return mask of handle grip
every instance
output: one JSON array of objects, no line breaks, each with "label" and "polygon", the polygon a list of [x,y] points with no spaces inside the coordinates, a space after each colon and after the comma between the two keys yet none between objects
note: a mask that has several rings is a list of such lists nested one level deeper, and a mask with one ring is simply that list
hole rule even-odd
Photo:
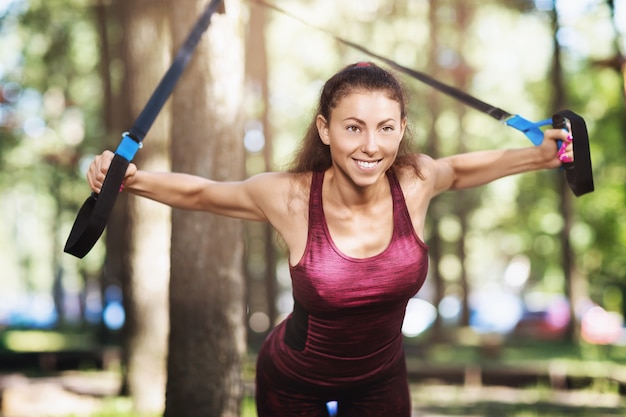
[{"label": "handle grip", "polygon": [[130,162],[121,155],[116,153],[104,181],[100,194],[92,193],[83,204],[78,213],[63,251],[82,259],[93,247],[102,234],[105,228],[110,215],[119,193],[127,168]]},{"label": "handle grip", "polygon": [[[563,164],[569,187],[577,197],[578,196],[594,191],[594,187],[588,134],[585,122],[583,118],[570,110],[562,110],[553,115],[552,119],[548,119],[537,122],[532,122],[525,119],[518,115],[514,115],[504,122],[508,125],[524,133],[533,144],[537,146],[543,142],[543,131],[541,127],[552,124],[554,128],[568,129],[574,138],[573,142],[574,162]],[[562,143],[558,143],[559,148]]]},{"label": "handle grip", "polygon": [[563,164],[568,184],[573,193],[578,196],[594,191],[594,186],[588,134],[586,124],[583,118],[570,110],[562,110],[553,115],[552,122],[554,128],[559,128],[569,130],[573,138],[573,142],[574,162]]}]

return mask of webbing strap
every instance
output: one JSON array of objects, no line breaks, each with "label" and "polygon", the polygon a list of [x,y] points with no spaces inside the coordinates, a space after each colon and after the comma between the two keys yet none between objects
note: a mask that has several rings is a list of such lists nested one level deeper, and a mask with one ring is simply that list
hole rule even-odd
[{"label": "webbing strap", "polygon": [[195,48],[203,34],[209,26],[212,16],[215,12],[220,4],[222,0],[212,0],[207,6],[202,14],[198,19],[181,47],[177,53],[172,64],[157,86],[149,100],[129,131],[129,135],[141,142],[144,138],[165,103],[170,95],[192,56]]},{"label": "webbing strap", "polygon": [[570,129],[575,140],[573,142],[575,163],[565,165],[569,185],[576,197],[594,190],[588,136],[585,123],[583,118],[569,110],[564,110],[557,113],[550,119],[534,122],[528,120],[516,114],[515,115],[483,101],[459,89],[444,83],[422,72],[403,66],[390,59],[375,53],[360,45],[337,36],[329,31],[311,24],[307,21],[298,17],[275,5],[263,0],[252,0],[261,5],[272,9],[293,19],[312,29],[325,33],[337,41],[366,54],[385,63],[396,70],[410,76],[471,107],[488,115],[525,134],[530,141],[536,146],[540,145],[543,141],[544,136],[541,127],[552,124],[556,128],[555,120],[568,119]]},{"label": "webbing strap", "polygon": [[375,53],[368,49],[360,45],[342,38],[327,30],[311,24],[307,21],[298,17],[275,5],[262,0],[253,0],[263,6],[272,9],[293,19],[317,31],[323,32],[337,41],[343,44],[381,61],[400,72],[404,73],[438,90],[475,109],[487,114],[500,121],[504,121],[513,115],[506,111],[485,102],[459,89],[441,82],[427,74],[404,66],[390,59]]},{"label": "webbing strap", "polygon": [[142,142],[171,93],[191,58],[194,50],[203,34],[209,26],[212,17],[222,0],[212,0],[198,19],[183,44],[178,51],[170,67],[161,80],[143,109],[128,132],[124,133],[118,147],[99,194],[93,193],[83,204],[78,213],[63,251],[77,257],[82,258],[91,250],[104,231],[119,192],[127,167],[141,147]]},{"label": "webbing strap", "polygon": [[573,146],[574,158],[574,163],[567,163],[563,165],[569,187],[577,197],[595,190],[593,178],[593,174],[588,135],[586,124],[582,117],[569,110],[563,110],[553,115],[552,122],[553,127],[566,129],[571,131],[574,138]]},{"label": "webbing strap", "polygon": [[532,122],[525,119],[518,115],[515,115],[506,120],[507,125],[516,129],[520,131],[525,134],[534,145],[539,146],[543,141],[543,132],[540,128],[544,126],[550,125],[552,123],[552,119],[547,119],[537,122]]}]

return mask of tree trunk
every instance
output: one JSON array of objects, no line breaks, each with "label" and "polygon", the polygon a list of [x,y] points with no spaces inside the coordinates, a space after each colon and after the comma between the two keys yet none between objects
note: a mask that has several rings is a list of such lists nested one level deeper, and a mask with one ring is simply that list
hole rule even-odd
[{"label": "tree trunk", "polygon": [[[168,317],[169,250],[171,223],[171,210],[165,206],[142,198],[128,198],[129,229],[129,267],[130,279],[126,294],[127,322],[128,387],[133,398],[135,410],[142,413],[159,413],[164,410]],[[123,3],[126,21],[124,27],[127,35],[125,40],[128,90],[126,99],[130,102],[132,118],[136,118],[143,108],[171,62],[171,45],[165,0],[128,0]],[[141,169],[157,171],[169,170],[168,158],[170,123],[169,106],[165,106],[146,137],[146,146],[139,151],[134,161]]]},{"label": "tree trunk", "polygon": [[[275,240],[274,228],[268,223],[262,224],[250,221],[246,226],[247,243],[248,289],[248,303],[250,316],[260,310],[267,313],[269,327],[263,330],[259,328],[253,329],[259,335],[253,340],[249,340],[249,347],[253,347],[264,338],[277,322],[278,316],[276,305],[278,290],[276,271],[278,256]],[[262,152],[262,162],[254,165],[260,171],[272,171],[272,135],[269,117],[269,96],[268,59],[266,46],[265,31],[268,11],[266,7],[252,4],[250,11],[246,35],[246,94],[248,101],[254,103],[251,107],[256,110],[248,116],[260,123],[265,140]],[[260,264],[254,259],[264,259],[262,272],[251,266]],[[246,175],[252,175],[259,172],[248,171]]]},{"label": "tree trunk", "polygon": [[[573,343],[577,342],[579,338],[579,328],[576,317],[575,307],[579,298],[577,293],[581,286],[576,282],[581,279],[577,276],[570,235],[573,222],[572,198],[564,175],[559,175],[558,189],[561,196],[562,214],[564,222],[564,227],[560,234],[561,254],[561,263],[565,279],[565,285],[564,292],[569,302],[571,319],[566,332],[566,338]],[[554,89],[552,107],[556,111],[562,109],[566,100],[566,91],[561,60],[561,47],[557,38],[557,34],[559,30],[558,15],[556,7],[552,13],[553,43],[554,48],[551,75],[552,84]]]},{"label": "tree trunk", "polygon": [[[438,209],[441,199],[433,203],[429,217],[431,233],[428,240],[429,248],[429,277],[433,282],[434,288],[433,305],[437,308],[445,295],[445,283],[439,269],[439,263],[443,255],[443,242],[438,231],[437,225],[441,215]],[[428,109],[430,112],[431,124],[428,131],[428,136],[425,147],[425,152],[435,158],[441,156],[439,146],[440,139],[436,130],[436,121],[441,109],[439,92],[432,90],[427,92]],[[428,52],[428,73],[435,73],[437,65],[437,56],[439,49],[439,29],[437,23],[437,12],[439,5],[439,0],[429,0],[429,30],[430,40]],[[445,336],[441,317],[438,313],[432,330],[431,341],[436,342],[443,340]]]},{"label": "tree trunk", "polygon": [[[455,248],[456,254],[462,266],[459,280],[463,292],[461,326],[470,326],[470,312],[469,297],[472,289],[468,277],[466,265],[466,239],[469,229],[469,213],[474,209],[476,204],[471,197],[472,190],[458,190],[454,196],[454,211],[459,220],[461,228],[460,235]],[[454,48],[459,57],[459,64],[454,70],[455,84],[463,91],[469,91],[472,74],[472,70],[462,54],[466,47],[465,43],[467,37],[460,35]],[[460,34],[468,32],[472,17],[472,9],[468,3],[459,3],[456,9],[455,18],[455,25]],[[456,153],[464,153],[468,151],[466,144],[467,138],[467,133],[461,129]],[[468,108],[461,103],[455,103],[458,120],[462,121]]]},{"label": "tree trunk", "polygon": [[[130,107],[126,95],[122,95],[120,91],[125,91],[125,77],[116,85],[113,80],[112,69],[116,60],[123,59],[124,55],[123,39],[115,36],[113,32],[122,25],[123,15],[121,0],[109,4],[104,0],[99,0],[96,6],[98,27],[101,46],[101,77],[103,81],[104,97],[103,109],[106,149],[114,149],[118,142],[120,133],[128,127],[131,122]],[[121,194],[116,201],[107,223],[106,232],[104,236],[106,248],[105,257],[100,285],[104,307],[111,300],[107,300],[106,293],[112,289],[120,289],[122,294],[126,294],[130,282],[128,248],[128,199],[126,194]],[[110,343],[112,334],[103,323],[100,329],[101,343]],[[120,391],[120,395],[128,395],[127,373],[124,372]],[[126,344],[127,327],[123,327],[121,334],[122,345]],[[127,362],[126,349],[122,348],[122,360],[125,369]],[[129,299],[123,295],[123,302],[126,310]]]},{"label": "tree trunk", "polygon": [[[165,416],[177,417],[198,416],[239,416],[243,388],[241,374],[242,357],[245,353],[245,289],[242,271],[243,247],[242,222],[208,214],[173,210],[171,260],[169,358]],[[243,130],[241,124],[244,81],[243,48],[240,1],[226,1],[226,10],[213,15],[209,29],[202,39],[189,66],[179,82],[173,98],[173,122],[172,169],[217,180],[236,180],[242,178],[244,171]],[[206,2],[197,0],[170,0],[170,13],[174,45],[180,45]]]}]

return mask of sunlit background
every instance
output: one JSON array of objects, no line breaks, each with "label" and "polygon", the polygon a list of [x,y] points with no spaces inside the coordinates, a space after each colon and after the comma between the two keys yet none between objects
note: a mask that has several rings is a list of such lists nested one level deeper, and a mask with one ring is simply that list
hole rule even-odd
[{"label": "sunlit background", "polygon": [[[94,48],[77,49],[70,56],[82,78],[70,87],[70,98],[61,86],[66,84],[64,72],[50,73],[50,77],[60,79],[45,90],[21,81],[36,79],[29,72],[46,70],[27,66],[32,55],[51,47],[43,32],[25,36],[18,19],[30,8],[27,0],[1,0],[0,5],[1,26],[0,75],[1,85],[0,124],[3,137],[3,176],[0,203],[4,220],[0,226],[0,324],[10,327],[53,328],[58,319],[54,298],[58,275],[62,274],[62,302],[66,321],[104,323],[110,330],[120,329],[124,319],[119,286],[102,287],[88,278],[97,276],[102,248],[96,246],[95,254],[79,265],[74,260],[58,254],[60,236],[51,235],[68,229],[55,230],[51,227],[52,219],[60,214],[55,200],[55,166],[37,166],[53,158],[80,158],[79,168],[83,173],[91,154],[65,155],[85,141],[89,131],[97,130],[99,123],[93,123],[98,78],[93,71],[98,57]],[[336,28],[336,34],[347,39],[362,40],[363,45],[404,65],[419,68],[454,67],[462,57],[472,66],[471,93],[500,107],[535,120],[548,116],[545,104],[537,102],[541,85],[551,61],[550,30],[544,11],[552,10],[552,1],[535,1],[536,11],[522,15],[490,2],[477,10],[463,44],[463,57],[449,45],[441,45],[436,63],[425,62],[430,33],[425,20],[427,1],[410,2],[407,17],[381,22],[372,32],[369,25],[389,8],[384,1],[335,1],[289,2],[289,9],[295,16],[311,16],[310,23],[323,28]],[[454,253],[440,258],[438,266],[445,280],[454,282],[465,267],[476,290],[469,299],[472,326],[481,331],[509,332],[524,318],[543,311],[546,320],[558,328],[564,326],[563,295],[549,290],[560,289],[562,277],[558,270],[546,269],[542,284],[528,292],[528,280],[533,278],[533,259],[522,253],[528,248],[527,236],[517,236],[510,231],[498,232],[498,225],[516,216],[519,185],[529,179],[525,176],[501,180],[487,187],[482,194],[483,205],[470,214],[470,228],[467,239],[481,244],[468,244],[467,259],[461,261]],[[275,167],[280,168],[297,145],[324,78],[341,66],[354,61],[372,59],[362,53],[346,48],[338,55],[334,38],[285,15],[274,15],[267,37],[271,61],[270,102]],[[556,1],[561,24],[557,37],[566,52],[565,65],[572,78],[592,60],[608,59],[614,52],[616,38],[622,51],[626,48],[626,1],[616,1],[613,21],[604,2],[597,0]],[[524,137],[475,112],[466,112],[460,120],[444,106],[434,124],[441,136],[443,153],[456,150],[461,128],[467,149],[526,145]],[[428,288],[409,305],[405,327],[406,336],[417,336],[431,325],[437,312],[447,324],[458,324],[462,302],[452,289],[436,307],[428,303]],[[430,114],[423,118],[419,111],[429,93],[426,87],[406,78],[416,104],[409,120],[418,143],[424,149]],[[584,108],[590,130],[600,139],[603,130],[595,123],[617,100],[598,91]],[[250,119],[242,135],[252,168],[265,143],[262,122]],[[583,218],[573,226],[575,248],[582,254],[593,246],[598,236]],[[454,243],[460,238],[461,226],[453,213],[440,217],[437,226],[443,239]],[[547,236],[558,234],[563,225],[557,206],[537,219]],[[281,268],[277,276],[286,293],[279,296],[277,305],[283,315],[291,311],[288,270]],[[272,325],[262,311],[250,315],[251,330],[263,333]],[[95,43],[93,30],[79,24],[74,30],[83,42]],[[607,152],[601,141],[592,141],[592,154],[601,165]],[[455,9],[442,7],[439,18],[453,20]],[[553,247],[548,237],[537,236],[533,245]],[[340,23],[348,17],[352,19],[348,26]],[[607,84],[611,82],[609,73],[604,75]],[[586,200],[602,198],[589,195]]]},{"label": "sunlit background", "polygon": [[[572,322],[586,344],[626,346],[623,319],[626,309],[626,187],[624,85],[624,55],[626,51],[626,0],[492,1],[471,0],[463,2],[470,15],[465,22],[456,1],[441,1],[432,23],[428,0],[405,1],[400,15],[389,0],[352,0],[284,1],[275,2],[321,31],[281,13],[270,12],[266,34],[269,68],[268,126],[260,120],[255,89],[248,97],[250,110],[240,136],[246,150],[246,169],[249,176],[267,169],[264,151],[271,141],[271,170],[284,169],[311,119],[322,82],[344,65],[373,58],[339,43],[326,30],[407,66],[430,74],[500,108],[536,121],[552,117],[555,89],[550,75],[553,68],[553,11],[558,14],[557,38],[566,90],[565,105],[585,117],[590,134],[596,192],[569,201],[573,214],[569,220],[564,215],[558,183],[560,172],[532,173],[506,178],[456,197],[445,194],[433,203],[425,240],[431,247],[430,277],[422,290],[409,302],[402,330],[408,345],[419,345],[437,332],[458,334],[460,339],[479,340],[485,336],[530,338],[545,341],[563,341]],[[99,70],[98,34],[88,16],[89,0],[69,0],[47,7],[42,0],[0,0],[0,215],[0,350],[16,352],[54,351],[85,346],[95,339],[75,337],[75,328],[96,328],[96,343],[118,344],[125,321],[123,285],[115,279],[101,282],[105,246],[102,239],[82,261],[61,253],[78,206],[90,193],[83,177],[89,161],[111,141],[103,137],[102,86]],[[418,150],[438,156],[483,149],[532,146],[522,134],[478,112],[468,109],[413,79],[400,75],[411,96],[409,123]],[[278,288],[270,309],[266,296],[265,237],[251,224],[247,230],[248,333],[251,350],[293,307],[288,263],[279,243],[274,277]],[[573,261],[568,271],[563,265],[563,233],[566,229]],[[111,64],[113,80],[122,79],[121,63]],[[574,302],[566,292],[570,278],[577,283]],[[49,27],[36,27],[36,17],[47,20]],[[63,59],[49,59],[63,50]],[[73,337],[63,336],[71,328]]]}]

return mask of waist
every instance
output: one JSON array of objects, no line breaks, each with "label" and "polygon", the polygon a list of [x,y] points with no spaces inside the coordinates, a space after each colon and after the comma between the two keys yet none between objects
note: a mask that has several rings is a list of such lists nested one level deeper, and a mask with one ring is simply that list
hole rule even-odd
[{"label": "waist", "polygon": [[[335,339],[334,344],[328,337],[321,340],[310,336],[301,350],[294,349],[286,343],[287,322],[282,322],[268,338],[267,343],[271,346],[271,350],[280,354],[274,355],[275,364],[286,376],[295,380],[331,386],[343,386],[364,383],[378,379],[388,374],[395,372],[398,366],[404,366],[404,353],[401,332],[395,337],[383,344],[380,343],[376,334],[370,334],[370,340],[360,341],[356,339],[342,337]],[[315,334],[315,323],[309,323],[313,328]]]},{"label": "waist", "polygon": [[405,309],[400,305],[379,309],[364,309],[344,310],[334,315],[326,315],[322,317],[311,314],[295,299],[293,312],[287,319],[285,324],[284,341],[286,345],[297,351],[307,350],[323,357],[352,360],[366,359],[386,350],[391,346],[402,347],[402,335],[401,330]]}]

